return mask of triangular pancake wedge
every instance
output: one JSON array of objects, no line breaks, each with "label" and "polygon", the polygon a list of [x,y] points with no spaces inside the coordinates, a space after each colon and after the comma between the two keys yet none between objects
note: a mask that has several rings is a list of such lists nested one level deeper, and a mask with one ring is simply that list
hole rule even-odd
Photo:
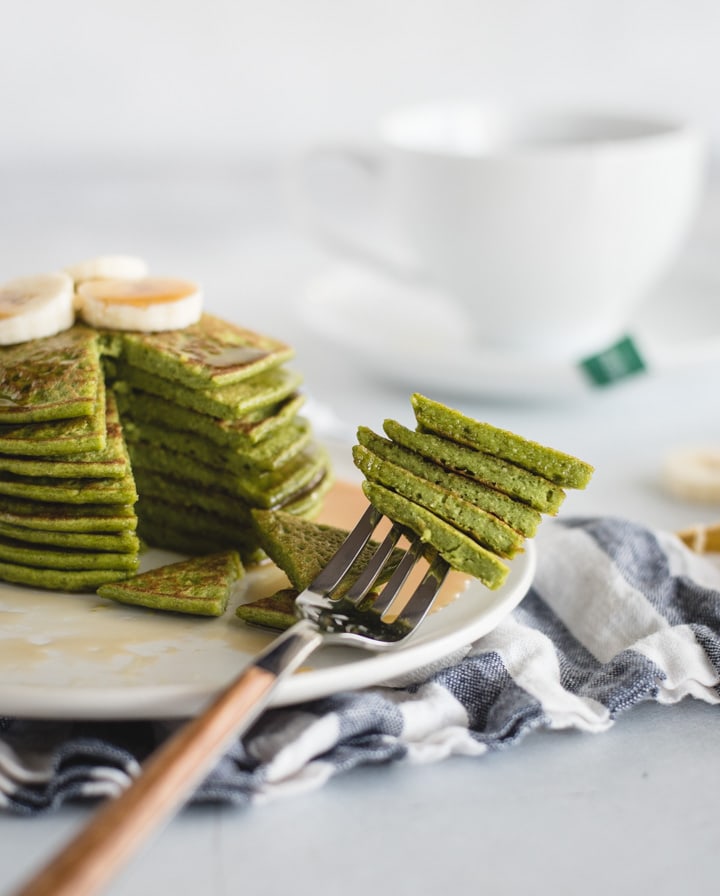
[{"label": "triangular pancake wedge", "polygon": [[101,586],[97,592],[100,596],[124,603],[142,606],[154,609],[208,616],[221,616],[225,611],[233,585],[245,574],[238,552],[230,550],[167,565],[136,575],[123,581]]}]

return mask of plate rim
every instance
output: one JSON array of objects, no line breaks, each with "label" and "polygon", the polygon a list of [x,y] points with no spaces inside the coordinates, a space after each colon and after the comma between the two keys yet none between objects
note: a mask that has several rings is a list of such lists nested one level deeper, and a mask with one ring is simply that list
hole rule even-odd
[{"label": "plate rim", "polygon": [[[341,648],[358,654],[358,660],[299,673],[280,683],[269,703],[271,707],[289,706],[330,696],[341,691],[382,685],[396,677],[409,674],[470,644],[497,626],[522,600],[529,591],[535,573],[537,552],[533,541],[528,541],[523,552],[510,563],[510,576],[497,592],[488,590],[477,580],[470,580],[466,589],[450,604],[424,622],[416,641],[395,650],[378,653],[363,652],[355,648]],[[207,702],[219,693],[228,681],[214,685],[131,684],[120,687],[69,688],[64,701],[58,702],[58,690],[47,691],[37,686],[0,684],[0,716],[41,719],[130,720],[189,717],[197,714]],[[464,626],[452,628],[444,623],[463,600],[471,599],[474,588],[491,598]],[[441,635],[432,638],[432,627],[440,628]]]}]

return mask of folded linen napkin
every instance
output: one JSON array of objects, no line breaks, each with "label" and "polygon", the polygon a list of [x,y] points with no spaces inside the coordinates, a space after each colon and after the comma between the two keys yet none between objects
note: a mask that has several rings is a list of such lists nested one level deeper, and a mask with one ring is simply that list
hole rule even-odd
[{"label": "folded linen napkin", "polygon": [[[244,804],[319,786],[331,776],[362,764],[396,761],[431,762],[453,755],[476,756],[511,745],[535,728],[573,728],[591,732],[606,731],[621,712],[646,699],[670,704],[690,696],[715,704],[720,703],[720,569],[707,558],[693,553],[675,535],[650,530],[626,520],[604,517],[545,522],[537,536],[538,566],[533,586],[519,607],[491,633],[438,663],[380,687],[341,693],[307,704],[267,711],[243,740],[237,742],[195,794],[194,800]],[[1,719],[0,724],[0,806],[10,813],[31,814],[51,809],[70,799],[89,799],[117,793],[139,769],[140,762],[168,735],[177,722],[66,722]]]}]

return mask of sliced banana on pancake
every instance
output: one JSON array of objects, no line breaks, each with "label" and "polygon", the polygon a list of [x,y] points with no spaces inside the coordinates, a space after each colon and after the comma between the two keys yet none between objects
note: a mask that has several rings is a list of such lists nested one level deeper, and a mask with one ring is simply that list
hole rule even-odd
[{"label": "sliced banana on pancake", "polygon": [[73,282],[69,275],[63,272],[16,278],[0,286],[0,345],[10,345],[54,335],[72,326],[75,318],[73,303]]},{"label": "sliced banana on pancake", "polygon": [[669,493],[679,498],[697,503],[720,504],[720,447],[689,447],[676,449],[666,457],[662,470],[662,481],[665,488]]},{"label": "sliced banana on pancake", "polygon": [[138,279],[148,276],[148,266],[144,259],[138,257],[126,255],[103,255],[83,261],[65,268],[66,273],[72,278],[76,285],[88,280],[99,279]]},{"label": "sliced banana on pancake", "polygon": [[195,282],[171,278],[145,277],[138,279],[94,279],[80,284],[77,289],[77,299],[81,317],[93,327],[147,332],[180,329],[197,322],[202,314],[203,299],[200,287]]}]

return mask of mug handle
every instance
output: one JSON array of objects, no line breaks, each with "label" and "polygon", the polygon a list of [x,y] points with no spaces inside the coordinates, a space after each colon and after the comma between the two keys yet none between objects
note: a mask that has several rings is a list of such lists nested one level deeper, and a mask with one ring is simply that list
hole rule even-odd
[{"label": "mug handle", "polygon": [[379,152],[369,147],[338,144],[318,147],[308,151],[302,161],[302,204],[307,224],[327,246],[363,263],[372,265],[396,276],[414,278],[420,276],[420,267],[413,252],[389,221],[385,202],[387,186],[387,167]]}]

